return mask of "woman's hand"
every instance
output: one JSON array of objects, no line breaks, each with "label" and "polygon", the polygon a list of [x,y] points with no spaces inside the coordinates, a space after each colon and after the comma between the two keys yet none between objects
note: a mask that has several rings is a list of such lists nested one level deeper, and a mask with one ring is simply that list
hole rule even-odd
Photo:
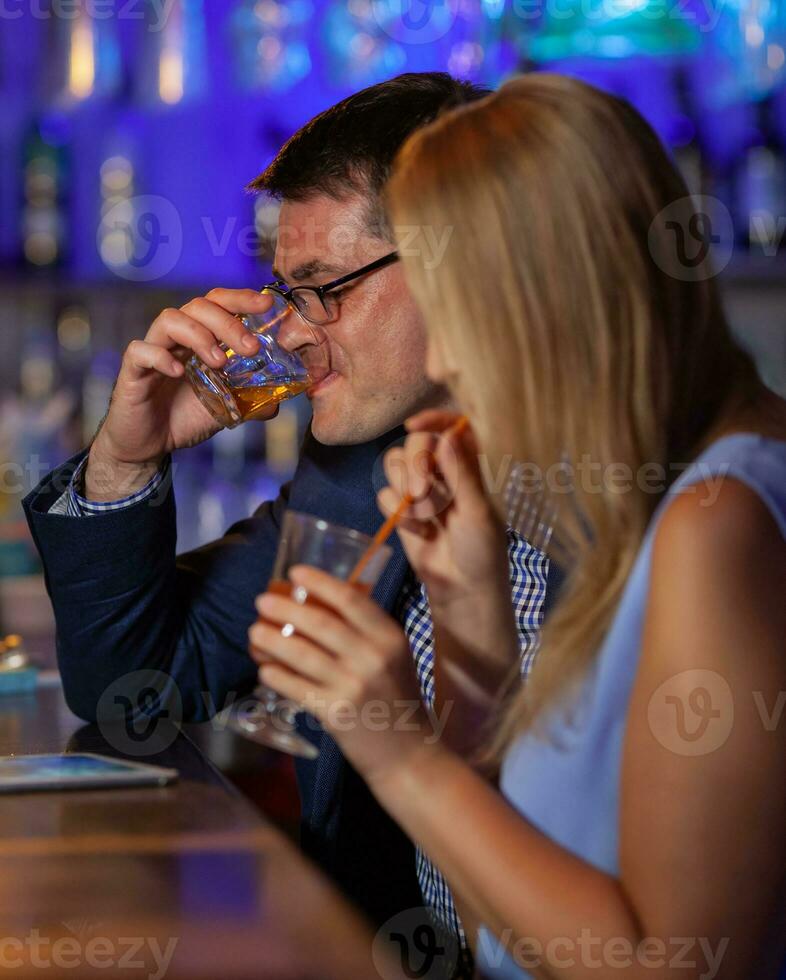
[{"label": "woman's hand", "polygon": [[[406,764],[413,754],[435,746],[440,727],[423,705],[407,638],[400,626],[358,589],[319,570],[303,565],[290,570],[294,599],[267,592],[257,598],[256,606],[261,618],[249,629],[250,655],[261,664],[260,680],[315,715],[341,746],[343,752],[369,783],[384,777],[395,765]],[[316,603],[306,602],[306,595]]]},{"label": "woman's hand", "polygon": [[425,583],[432,609],[461,614],[485,595],[504,593],[510,596],[506,528],[495,512],[483,488],[474,436],[468,428],[459,434],[449,431],[460,416],[448,412],[428,410],[410,418],[406,424],[409,434],[403,447],[394,448],[386,454],[384,464],[389,485],[378,494],[379,507],[387,515],[392,513],[407,492],[415,499],[397,527],[409,560],[419,579]]},{"label": "woman's hand", "polygon": [[513,610],[506,529],[484,491],[475,440],[471,432],[451,432],[459,416],[446,412],[426,411],[408,420],[409,435],[403,447],[389,451],[384,462],[390,486],[379,493],[379,504],[384,513],[393,512],[406,492],[415,498],[397,529],[412,567],[426,587],[433,622],[435,653],[434,673],[436,710],[451,709],[445,732],[446,742],[464,757],[475,750],[486,721],[520,658],[520,640]]}]

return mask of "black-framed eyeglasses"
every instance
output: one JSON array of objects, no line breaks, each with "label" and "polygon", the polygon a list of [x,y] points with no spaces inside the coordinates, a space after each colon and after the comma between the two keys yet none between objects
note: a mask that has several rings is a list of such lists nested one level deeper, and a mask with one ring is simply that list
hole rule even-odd
[{"label": "black-framed eyeglasses", "polygon": [[398,260],[399,256],[398,251],[393,251],[354,271],[320,286],[302,286],[288,287],[284,281],[280,279],[263,287],[278,293],[308,322],[319,325],[330,322],[337,317],[339,297],[332,291],[360,277],[378,270]]}]

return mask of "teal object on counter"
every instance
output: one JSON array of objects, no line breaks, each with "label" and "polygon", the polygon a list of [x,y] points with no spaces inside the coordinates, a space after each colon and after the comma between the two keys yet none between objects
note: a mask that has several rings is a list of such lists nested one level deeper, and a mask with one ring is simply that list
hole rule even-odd
[{"label": "teal object on counter", "polygon": [[33,666],[30,666],[12,670],[0,670],[0,696],[7,694],[14,694],[23,693],[35,690],[37,681],[38,669]]}]

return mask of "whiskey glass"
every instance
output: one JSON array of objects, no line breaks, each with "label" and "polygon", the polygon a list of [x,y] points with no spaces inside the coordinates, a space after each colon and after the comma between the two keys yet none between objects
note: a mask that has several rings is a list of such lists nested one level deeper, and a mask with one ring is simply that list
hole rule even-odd
[{"label": "whiskey glass", "polygon": [[218,344],[228,357],[221,369],[209,366],[195,354],[185,364],[185,373],[200,401],[222,427],[233,428],[242,423],[259,417],[269,418],[269,407],[297,395],[323,379],[328,372],[327,347],[323,333],[303,318],[279,291],[266,288],[260,291],[271,299],[271,306],[261,314],[236,314],[247,329],[258,338],[260,345],[257,353],[246,355],[235,351],[225,343]]}]

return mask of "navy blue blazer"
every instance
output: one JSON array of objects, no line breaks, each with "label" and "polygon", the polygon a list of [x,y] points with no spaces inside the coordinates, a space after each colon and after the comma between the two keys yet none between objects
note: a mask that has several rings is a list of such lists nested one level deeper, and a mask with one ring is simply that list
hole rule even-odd
[{"label": "navy blue blazer", "polygon": [[[231,695],[248,692],[256,682],[256,668],[248,653],[247,630],[256,617],[254,598],[264,590],[272,569],[283,512],[291,507],[373,535],[383,519],[376,505],[376,491],[383,482],[381,459],[386,448],[404,435],[398,428],[378,440],[354,447],[324,447],[307,433],[295,475],[276,500],[262,504],[252,516],[233,525],[221,539],[176,557],[176,505],[169,478],[153,498],[123,510],[79,519],[49,513],[87,449],[50,473],[22,502],[25,514],[43,561],[46,585],[56,616],[58,661],[68,707],[83,720],[95,721],[98,701],[108,685],[129,672],[150,667],[170,674],[180,693],[184,721],[206,721]],[[297,760],[296,768],[302,806],[301,845],[378,924],[402,909],[421,905],[412,844],[383,811],[332,740],[312,719],[300,719],[305,734],[319,744],[320,756],[314,761]],[[374,594],[384,608],[392,610],[409,567],[398,540],[393,537],[394,555]]]}]

